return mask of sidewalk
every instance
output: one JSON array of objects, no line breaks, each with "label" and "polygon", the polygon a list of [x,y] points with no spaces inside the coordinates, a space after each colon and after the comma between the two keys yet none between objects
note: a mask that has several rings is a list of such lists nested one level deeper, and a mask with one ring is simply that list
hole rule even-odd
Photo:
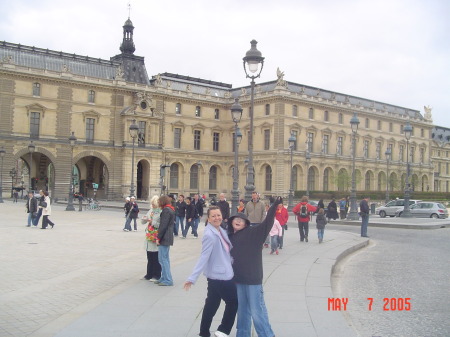
[{"label": "sidewalk", "polygon": [[[103,209],[99,212],[65,212],[65,205],[53,205],[52,219],[56,225],[54,229],[43,230],[25,227],[26,219],[23,203],[13,204],[7,201],[0,208],[2,216],[0,223],[0,266],[2,273],[0,284],[0,336],[13,336],[104,337],[116,336],[193,337],[198,335],[201,313],[206,293],[206,279],[202,275],[195,286],[187,293],[182,289],[183,283],[194,267],[201,249],[201,240],[177,238],[171,250],[171,265],[175,287],[160,287],[148,281],[141,280],[146,266],[143,226],[139,225],[139,232],[122,232],[124,219],[121,210]],[[269,255],[269,249],[264,249],[264,282],[265,298],[271,323],[277,336],[282,337],[310,336],[315,337],[347,337],[356,336],[339,311],[328,311],[328,298],[333,296],[331,288],[331,273],[336,262],[344,256],[367,245],[369,240],[351,233],[326,230],[324,242],[319,245],[316,235],[315,225],[311,224],[310,243],[300,243],[296,223],[290,221],[285,237],[284,249],[280,251],[280,255]],[[223,309],[222,305],[211,328],[213,332],[217,328]],[[204,227],[201,222],[200,237]],[[235,327],[230,336],[235,337]]]}]

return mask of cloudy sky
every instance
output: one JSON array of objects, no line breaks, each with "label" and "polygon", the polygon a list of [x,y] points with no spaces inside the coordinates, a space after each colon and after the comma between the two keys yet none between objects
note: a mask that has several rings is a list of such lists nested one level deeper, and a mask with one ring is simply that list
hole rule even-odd
[{"label": "cloudy sky", "polygon": [[[250,47],[250,39],[258,40],[258,48],[266,59],[260,82],[275,80],[277,67],[284,71],[286,80],[422,111],[424,105],[431,105],[434,124],[450,128],[450,0],[315,0],[279,0],[275,1],[257,0],[133,0],[131,4],[131,19],[135,27],[134,34],[137,55],[145,57],[149,76],[164,72],[169,72],[233,84],[233,88],[248,85],[242,66],[242,58]],[[15,0],[0,2],[0,40],[105,59],[120,53],[119,48],[122,38],[122,26],[128,17],[128,0]]]}]

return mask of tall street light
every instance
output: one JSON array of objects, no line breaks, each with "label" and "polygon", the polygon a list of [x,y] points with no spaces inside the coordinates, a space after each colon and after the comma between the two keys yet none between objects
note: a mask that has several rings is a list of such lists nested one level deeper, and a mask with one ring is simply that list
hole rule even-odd
[{"label": "tall street light", "polygon": [[309,148],[309,142],[307,145],[307,148],[305,152],[306,166],[306,173],[307,171],[306,178],[306,196],[309,197],[309,186],[310,188],[309,179],[309,165],[311,158],[311,156]]},{"label": "tall street light", "polygon": [[386,200],[385,198],[386,205],[389,201],[389,165],[391,158],[392,152],[391,154],[391,149],[388,147],[385,153],[387,167],[386,176]]},{"label": "tall street light", "polygon": [[30,155],[30,165],[29,180],[30,186],[29,190],[31,191],[33,190],[32,179],[32,164],[33,164],[32,160],[32,156],[35,151],[35,144],[34,146],[33,142],[32,140],[28,146],[28,148]]},{"label": "tall street light", "polygon": [[139,132],[139,128],[137,124],[135,119],[133,119],[129,129],[130,136],[132,137],[132,159],[131,176],[130,193],[130,197],[134,196],[135,192],[134,179],[134,163],[135,155],[134,151],[135,145],[135,140],[137,137]]},{"label": "tall street light", "polygon": [[252,39],[251,44],[251,49],[247,51],[246,55],[243,59],[243,64],[246,77],[251,79],[251,103],[249,117],[250,115],[250,129],[248,141],[249,162],[247,172],[247,179],[245,189],[245,200],[250,202],[252,193],[255,189],[255,184],[253,162],[253,130],[254,108],[254,95],[255,79],[259,77],[263,68],[264,60],[260,51],[258,51],[256,46],[258,41]]},{"label": "tall street light", "polygon": [[288,203],[288,211],[291,211],[293,207],[294,188],[293,183],[293,151],[295,147],[296,141],[296,137],[292,131],[291,134],[288,140],[290,151],[290,185]]},{"label": "tall street light", "polygon": [[412,135],[412,127],[408,121],[403,130],[407,142],[406,147],[406,154],[407,158],[406,177],[404,195],[404,209],[402,215],[402,217],[411,217],[409,201],[410,201],[410,171],[409,150],[409,141]]},{"label": "tall street light", "polygon": [[202,164],[201,161],[199,161],[196,163],[197,167],[197,181],[198,193],[200,199],[200,168]]},{"label": "tall street light", "polygon": [[3,198],[3,192],[2,188],[3,182],[2,175],[3,177],[3,158],[5,154],[5,151],[3,147],[0,150],[1,165],[0,172],[0,203],[4,203]]},{"label": "tall street light", "polygon": [[232,119],[235,124],[234,143],[234,163],[233,178],[232,201],[232,206],[231,215],[235,215],[237,213],[237,209],[239,202],[239,193],[238,184],[239,178],[238,173],[239,175],[238,168],[238,151],[239,153],[238,146],[242,139],[242,134],[238,126],[241,119],[243,110],[241,104],[240,106],[239,101],[236,97],[235,102],[231,107],[231,111]]},{"label": "tall street light", "polygon": [[73,203],[73,198],[74,192],[73,187],[73,149],[76,143],[77,139],[73,131],[72,132],[68,139],[71,150],[70,172],[69,193],[68,204],[66,208],[66,211],[75,211],[75,209]]},{"label": "tall street light", "polygon": [[352,183],[350,199],[350,211],[348,215],[348,220],[358,220],[359,218],[357,207],[356,198],[356,173],[355,169],[356,151],[356,136],[358,128],[360,122],[357,116],[356,111],[350,121],[352,132]]}]

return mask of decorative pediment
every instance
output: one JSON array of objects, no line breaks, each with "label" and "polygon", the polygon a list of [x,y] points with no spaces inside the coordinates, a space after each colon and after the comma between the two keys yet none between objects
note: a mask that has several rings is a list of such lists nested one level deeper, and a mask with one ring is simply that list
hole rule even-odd
[{"label": "decorative pediment", "polygon": [[317,133],[318,130],[317,127],[313,126],[315,125],[311,125],[307,127],[306,130],[308,132],[312,132]]},{"label": "decorative pediment", "polygon": [[302,125],[299,123],[297,122],[295,123],[290,124],[291,129],[295,129],[299,131],[299,133],[302,128]]},{"label": "decorative pediment", "polygon": [[28,105],[26,106],[27,112],[27,116],[29,116],[30,112],[37,112],[42,113],[42,117],[44,117],[45,112],[47,108],[46,107],[42,105],[37,103],[32,103],[34,104]]},{"label": "decorative pediment", "polygon": [[184,130],[186,126],[186,124],[181,121],[177,121],[177,122],[171,124],[172,126],[172,131],[174,131],[174,128],[181,128],[184,133]]},{"label": "decorative pediment", "polygon": [[96,120],[98,124],[99,119],[101,116],[101,114],[96,111],[92,109],[87,111],[82,112],[83,116],[83,122],[84,122],[86,118],[92,118],[96,119]]},{"label": "decorative pediment", "polygon": [[322,135],[327,134],[331,135],[333,132],[330,128],[326,127],[328,128],[326,128],[322,130],[321,131]]},{"label": "decorative pediment", "polygon": [[267,129],[272,130],[273,126],[273,124],[266,122],[265,122],[259,126],[261,128],[261,132],[263,132],[263,130]]},{"label": "decorative pediment", "polygon": [[206,127],[206,126],[201,123],[196,123],[198,124],[195,124],[191,126],[192,130],[192,133],[194,133],[194,130],[200,130],[198,129],[202,130],[202,134],[204,134]]},{"label": "decorative pediment", "polygon": [[212,136],[214,132],[221,133],[223,133],[224,129],[219,126],[215,126],[212,128],[210,128],[211,134]]},{"label": "decorative pediment", "polygon": [[380,137],[376,137],[375,140],[376,142],[380,142],[382,145],[385,141],[385,139],[383,137],[379,136]]}]

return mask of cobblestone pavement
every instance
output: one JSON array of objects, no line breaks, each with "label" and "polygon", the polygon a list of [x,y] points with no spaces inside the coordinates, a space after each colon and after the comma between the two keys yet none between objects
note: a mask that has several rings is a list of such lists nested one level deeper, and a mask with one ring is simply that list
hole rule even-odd
[{"label": "cobblestone pavement", "polygon": [[[368,228],[371,244],[366,248],[346,258],[339,263],[333,282],[333,291],[336,297],[349,297],[348,311],[344,315],[361,337],[445,337],[450,336],[449,312],[450,294],[450,229],[422,230]],[[411,298],[411,311],[402,310],[405,298]],[[356,231],[360,229],[342,225],[342,231]],[[373,298],[372,310],[368,310],[370,302],[366,298]],[[330,226],[330,229],[336,229],[340,226]]]},{"label": "cobblestone pavement", "polygon": [[[99,212],[65,212],[64,207],[59,205],[53,206],[53,213],[50,217],[56,225],[54,229],[43,230],[35,227],[26,227],[27,216],[23,201],[16,204],[7,201],[0,205],[0,268],[1,272],[0,283],[0,336],[26,336],[90,299],[104,294],[108,296],[112,293],[117,292],[128,284],[137,282],[145,273],[146,257],[144,249],[144,240],[143,225],[139,224],[139,232],[123,232],[123,212],[116,210],[103,210]],[[198,257],[201,240],[183,240],[179,246],[190,246],[193,258]],[[173,249],[173,261],[183,262],[182,250]]]}]

